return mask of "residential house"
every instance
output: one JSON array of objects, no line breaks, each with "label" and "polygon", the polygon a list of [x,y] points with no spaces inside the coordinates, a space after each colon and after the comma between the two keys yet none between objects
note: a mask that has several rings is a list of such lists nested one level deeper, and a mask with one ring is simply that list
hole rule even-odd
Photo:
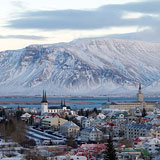
[{"label": "residential house", "polygon": [[149,141],[145,143],[144,146],[146,150],[150,153],[155,154],[155,153],[159,153],[160,149],[160,139],[158,138],[152,138],[148,140]]},{"label": "residential house", "polygon": [[100,113],[97,115],[97,119],[101,119],[102,120],[106,118],[106,115],[102,114],[104,113]]},{"label": "residential house", "polygon": [[101,131],[98,129],[94,127],[86,127],[88,128],[83,128],[85,129],[81,130],[80,135],[81,141],[86,141],[84,142],[93,141],[94,142],[101,141],[103,137],[103,135],[102,131]]},{"label": "residential house", "polygon": [[66,155],[62,156],[58,156],[54,157],[54,160],[87,160],[87,157],[83,156],[69,155]]},{"label": "residential house", "polygon": [[91,118],[86,118],[82,120],[82,128],[90,127],[92,122],[94,119],[90,117]]},{"label": "residential house", "polygon": [[158,127],[153,127],[150,131],[150,135],[151,137],[160,138],[160,126]]},{"label": "residential house", "polygon": [[30,115],[32,114],[26,113],[22,115],[21,118],[22,120],[26,121],[32,116]]},{"label": "residential house", "polygon": [[75,137],[79,136],[80,128],[80,127],[71,121],[67,121],[69,122],[66,122],[62,125],[60,127],[60,131],[64,136],[69,137]]},{"label": "residential house", "polygon": [[102,128],[102,126],[106,125],[107,122],[104,120],[98,119],[96,119],[91,122],[91,126],[97,127],[98,128]]}]

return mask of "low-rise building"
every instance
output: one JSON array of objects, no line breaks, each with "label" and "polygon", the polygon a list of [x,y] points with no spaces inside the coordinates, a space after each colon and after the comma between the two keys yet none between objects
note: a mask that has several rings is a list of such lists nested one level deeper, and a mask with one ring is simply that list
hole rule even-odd
[{"label": "low-rise building", "polygon": [[52,117],[44,119],[42,119],[42,127],[46,128],[47,129],[52,129],[56,130],[60,128],[59,127],[65,123],[66,121],[67,123],[67,120],[62,118],[60,118],[57,116],[53,117],[52,119]]},{"label": "low-rise building", "polygon": [[103,136],[102,130],[101,132],[99,129],[98,129],[94,127],[86,127],[88,128],[84,128],[80,133],[80,135],[81,141],[85,141],[86,142],[91,141],[96,142],[102,140]]},{"label": "low-rise building", "polygon": [[87,160],[87,157],[83,156],[67,155],[63,155],[65,156],[58,156],[54,157],[54,160]]},{"label": "low-rise building", "polygon": [[160,125],[159,127],[155,127],[150,130],[150,135],[151,137],[160,138]]},{"label": "low-rise building", "polygon": [[96,119],[91,122],[91,126],[97,127],[100,128],[105,125],[106,125],[107,122],[104,120],[98,119]]},{"label": "low-rise building", "polygon": [[60,131],[64,136],[69,137],[75,137],[79,136],[80,128],[80,127],[71,121],[67,121],[69,122],[66,122],[62,125],[60,127]]},{"label": "low-rise building", "polygon": [[151,138],[153,139],[149,139],[148,142],[145,143],[144,146],[146,150],[150,153],[155,154],[155,153],[159,153],[160,149],[160,139],[156,138]]},{"label": "low-rise building", "polygon": [[22,115],[21,118],[22,120],[26,121],[32,116],[30,115],[32,114],[26,113]]},{"label": "low-rise building", "polygon": [[94,119],[92,118],[86,118],[82,120],[82,126],[83,128],[90,127],[92,122]]},{"label": "low-rise building", "polygon": [[128,140],[131,139],[133,139],[139,137],[146,137],[150,135],[150,129],[153,127],[150,125],[135,123],[128,123],[126,126],[125,135]]}]

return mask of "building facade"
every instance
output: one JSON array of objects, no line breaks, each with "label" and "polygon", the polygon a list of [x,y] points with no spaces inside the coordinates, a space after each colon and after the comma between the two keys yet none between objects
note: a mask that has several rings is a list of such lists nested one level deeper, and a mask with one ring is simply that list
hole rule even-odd
[{"label": "building facade", "polygon": [[139,137],[146,137],[150,135],[150,129],[153,127],[150,125],[148,125],[136,123],[128,123],[126,126],[125,135],[128,140],[133,139]]},{"label": "building facade", "polygon": [[80,128],[80,127],[71,121],[67,121],[69,122],[66,122],[62,125],[60,127],[60,131],[64,136],[69,137],[78,137],[79,136]]},{"label": "building facade", "polygon": [[[144,96],[141,90],[141,84],[139,84],[139,89],[137,95],[137,101],[123,102],[116,102],[106,103],[106,107],[110,108],[111,109],[116,109],[125,110],[127,111],[132,110],[137,107],[138,108],[142,110],[144,109],[142,108],[145,108],[147,112],[148,111],[152,110],[153,111],[157,105],[157,103],[152,101],[144,101]],[[105,105],[102,106],[105,107]]]},{"label": "building facade", "polygon": [[66,106],[65,101],[66,100],[62,101],[61,100],[61,105],[59,106],[48,106],[48,103],[46,95],[46,91],[43,91],[43,95],[41,103],[41,115],[43,115],[45,113],[55,113],[66,112],[70,112],[71,111],[70,106]]},{"label": "building facade", "polygon": [[46,128],[47,129],[51,129],[55,130],[60,129],[58,128],[66,122],[68,121],[62,118],[57,117],[59,116],[54,116],[56,117],[51,118],[53,117],[42,119],[42,127]]},{"label": "building facade", "polygon": [[94,127],[86,127],[88,128],[84,128],[80,133],[81,142],[82,141],[86,142],[90,141],[97,142],[102,140],[103,136],[102,130],[101,132],[99,129],[98,129]]}]

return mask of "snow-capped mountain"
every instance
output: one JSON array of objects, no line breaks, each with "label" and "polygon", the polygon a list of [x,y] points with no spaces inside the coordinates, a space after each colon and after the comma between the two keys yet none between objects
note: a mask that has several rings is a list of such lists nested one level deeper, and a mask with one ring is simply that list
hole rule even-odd
[{"label": "snow-capped mountain", "polygon": [[[50,45],[32,45],[20,50],[8,51],[0,52],[0,94],[7,95],[40,95],[43,89],[45,89],[49,95],[99,95],[132,93],[137,91],[138,83],[141,83],[146,93],[153,93],[156,87],[156,93],[160,90],[160,72],[160,44],[129,40],[110,39],[104,38],[93,38],[91,39],[81,39],[73,41],[69,43],[62,43]],[[158,88],[154,85],[158,85]]]}]

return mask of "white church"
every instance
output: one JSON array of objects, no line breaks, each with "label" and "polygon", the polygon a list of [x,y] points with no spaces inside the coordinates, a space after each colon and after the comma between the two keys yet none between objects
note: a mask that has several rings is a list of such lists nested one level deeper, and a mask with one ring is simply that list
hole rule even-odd
[{"label": "white church", "polygon": [[63,111],[70,111],[71,110],[70,106],[66,106],[65,101],[64,99],[63,103],[61,100],[61,105],[59,106],[50,106],[49,108],[47,99],[46,95],[46,91],[43,91],[43,95],[41,103],[41,115],[43,115],[45,113],[59,113]]}]

